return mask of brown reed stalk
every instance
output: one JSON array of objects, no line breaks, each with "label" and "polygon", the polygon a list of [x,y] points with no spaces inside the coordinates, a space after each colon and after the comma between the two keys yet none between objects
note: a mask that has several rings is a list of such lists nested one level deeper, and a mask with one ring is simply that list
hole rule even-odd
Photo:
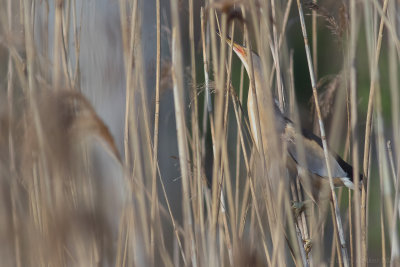
[{"label": "brown reed stalk", "polygon": [[[278,51],[279,51],[282,45],[283,41],[285,37],[286,30],[290,12],[293,0],[288,0],[285,10],[282,23],[281,31],[279,36],[278,47],[277,46]],[[275,68],[275,64],[273,64],[272,67],[271,73],[269,77],[270,83],[270,87],[272,87],[273,77],[275,73],[276,69]]]},{"label": "brown reed stalk", "polygon": [[275,0],[271,0],[272,21],[273,21],[272,25],[273,37],[273,46],[271,41],[271,50],[273,51],[274,57],[274,63],[276,71],[276,83],[277,87],[278,97],[280,108],[282,110],[284,110],[285,103],[284,102],[284,96],[283,87],[281,79],[282,79],[281,69],[280,65],[281,65],[278,51],[279,49],[278,39],[277,26],[277,10],[275,2]]},{"label": "brown reed stalk", "polygon": [[[317,24],[317,14],[316,10],[312,10],[312,52],[313,64],[315,71],[315,77],[317,81],[318,79],[318,50],[317,43],[318,45]],[[312,0],[313,5],[317,5],[317,0]]]},{"label": "brown reed stalk", "polygon": [[160,90],[161,68],[161,27],[160,4],[160,0],[157,0],[156,3],[156,43],[156,77],[155,100],[154,125],[153,141],[152,184],[151,190],[152,198],[152,202],[150,216],[151,223],[150,238],[150,257],[153,262],[155,256],[154,252],[155,248],[155,230],[154,228],[156,216],[156,210],[158,205],[157,186],[157,176],[158,154],[159,125],[160,96]]},{"label": "brown reed stalk", "polygon": [[[236,223],[236,227],[235,232],[239,233],[238,232],[239,228],[238,228],[240,223],[239,220],[239,186],[240,178],[239,180],[240,170],[240,163],[241,155],[242,153],[246,153],[245,151],[240,148],[242,148],[241,143],[242,145],[241,138],[242,114],[237,112],[236,103],[235,98],[234,100],[234,96],[232,93],[232,101],[234,106],[235,116],[238,128],[236,140],[236,161],[235,163],[236,167],[235,174],[236,172],[235,181],[235,211],[236,217],[235,219]],[[242,65],[240,69],[240,74],[239,97],[238,101],[239,103],[243,103],[243,94],[244,66]],[[242,156],[245,157],[245,155]]]},{"label": "brown reed stalk", "polygon": [[[13,101],[14,93],[13,86],[14,88],[13,79],[14,75],[13,68],[11,52],[8,57],[7,70],[7,92],[8,108],[9,112],[8,117],[9,122],[8,129],[9,127],[8,137],[8,146],[10,158],[10,170],[11,174],[10,199],[11,205],[12,219],[14,235],[14,240],[15,259],[15,263],[17,267],[21,267],[21,239],[19,230],[19,224],[16,207],[17,203],[16,178],[15,148],[15,147],[12,129],[12,123],[14,119],[14,108]],[[11,33],[13,29],[12,20],[12,8],[13,6],[11,0],[7,0],[7,24],[9,32]]]},{"label": "brown reed stalk", "polygon": [[[400,149],[399,139],[400,135],[399,126],[399,91],[398,71],[398,57],[396,56],[395,41],[394,39],[399,37],[391,35],[388,39],[387,46],[388,44],[388,59],[389,79],[391,98],[391,110],[393,133],[393,144],[395,155],[399,155]],[[392,168],[392,174],[394,181],[395,191],[393,212],[391,232],[392,237],[391,244],[391,257],[390,262],[391,266],[394,266],[400,262],[400,249],[397,225],[397,220],[400,215],[399,182],[399,169],[395,170],[395,166],[399,166],[399,158],[397,158],[397,165],[395,165],[392,153],[392,142],[388,143],[388,147],[390,160],[390,164]],[[388,4],[388,20],[391,25],[396,25],[395,19],[398,9],[395,2],[391,1]]]},{"label": "brown reed stalk", "polygon": [[387,208],[387,203],[385,203],[385,197],[389,194],[388,190],[389,190],[387,183],[388,175],[388,170],[386,154],[385,148],[384,135],[383,123],[381,101],[381,93],[380,88],[378,83],[376,88],[375,111],[376,116],[375,123],[375,127],[377,131],[376,140],[377,147],[378,151],[379,165],[379,170],[380,198],[380,215],[381,237],[381,248],[382,254],[381,254],[383,266],[386,266],[386,241],[385,234],[386,236],[385,217],[385,208]]},{"label": "brown reed stalk", "polygon": [[77,20],[76,0],[72,2],[72,17],[73,15],[72,25],[73,29],[76,29],[73,31],[74,43],[75,63],[75,67],[74,72],[72,76],[72,80],[71,87],[74,88],[79,88],[78,83],[80,82],[79,77],[80,55],[80,37],[82,29],[82,13],[83,15],[82,7],[80,14],[80,20],[81,22],[78,28],[77,21]]},{"label": "brown reed stalk", "polygon": [[180,166],[182,177],[182,206],[184,222],[185,239],[186,239],[184,244],[186,257],[191,259],[192,264],[196,263],[194,247],[192,247],[194,240],[192,227],[193,223],[191,211],[189,186],[190,174],[188,168],[188,159],[185,114],[183,99],[184,101],[183,81],[182,77],[183,73],[181,49],[181,44],[180,42],[181,38],[179,20],[178,1],[171,1],[171,12],[173,29],[172,40],[172,48],[173,70],[172,75],[174,83],[173,91],[174,93],[174,102],[176,121],[177,134]]},{"label": "brown reed stalk", "polygon": [[[211,104],[210,80],[209,79],[209,69],[207,53],[209,45],[206,41],[209,40],[209,34],[206,35],[206,27],[208,30],[208,23],[206,23],[204,16],[204,8],[202,7],[200,11],[201,30],[202,50],[203,62],[203,66],[205,85],[205,93],[203,109],[202,128],[202,137],[200,150],[201,154],[201,161],[205,163],[205,154],[206,150],[205,145],[205,141],[207,130],[207,125],[208,113],[211,112],[212,105]],[[204,207],[202,198],[199,197],[199,218],[201,222],[200,225],[200,232],[202,243],[202,249],[205,258],[206,248],[206,232],[204,222],[205,218],[204,213]],[[205,192],[205,187],[202,181],[198,181],[198,188],[197,192],[198,196],[203,196],[203,192]],[[211,205],[207,205],[208,208]]]},{"label": "brown reed stalk", "polygon": [[400,210],[399,199],[399,180],[396,174],[394,163],[392,150],[391,143],[392,142],[388,141],[387,146],[389,157],[390,166],[392,171],[392,175],[395,189],[393,212],[392,218],[390,222],[391,225],[390,230],[392,235],[390,240],[391,244],[391,253],[390,262],[391,266],[393,266],[399,262],[399,252],[400,250],[398,232],[396,225],[397,227],[397,218],[399,214],[398,210]]},{"label": "brown reed stalk", "polygon": [[[216,82],[216,94],[214,114],[215,114],[214,119],[215,142],[213,171],[212,192],[212,204],[211,237],[214,238],[216,225],[218,220],[218,213],[220,206],[220,196],[222,180],[222,173],[219,168],[222,161],[221,157],[225,142],[225,134],[223,126],[223,113],[225,90],[225,61],[226,47],[225,45],[221,47],[221,49],[217,63],[215,61],[218,57],[214,59],[214,66],[217,66],[217,69],[214,69],[214,73]],[[227,15],[223,12],[221,20],[222,43],[225,43],[227,28]],[[215,23],[211,23],[211,31],[216,32]],[[213,34],[211,37],[212,42],[214,43],[215,36]],[[215,56],[217,50],[213,49]],[[210,12],[210,18],[212,13]]]},{"label": "brown reed stalk", "polygon": [[354,206],[355,218],[354,222],[355,234],[356,261],[361,265],[365,255],[362,251],[362,240],[363,224],[362,211],[359,190],[358,190],[360,182],[358,172],[359,174],[358,146],[357,116],[357,95],[356,72],[355,59],[356,55],[357,31],[357,16],[356,3],[354,0],[350,2],[350,9],[351,17],[350,26],[349,65],[348,67],[350,72],[350,106],[351,110],[350,114],[352,141],[352,155],[354,170],[354,183],[356,189],[354,193]]}]

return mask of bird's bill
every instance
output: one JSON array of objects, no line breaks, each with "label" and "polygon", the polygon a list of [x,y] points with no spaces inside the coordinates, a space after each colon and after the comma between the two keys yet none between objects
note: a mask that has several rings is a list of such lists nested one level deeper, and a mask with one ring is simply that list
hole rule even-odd
[{"label": "bird's bill", "polygon": [[246,51],[244,47],[234,42],[233,43],[233,48],[235,52],[243,56],[244,59],[246,55]]},{"label": "bird's bill", "polygon": [[[228,45],[232,46],[234,51],[238,54],[242,56],[244,59],[246,56],[246,52],[245,47],[242,46],[233,41],[230,37],[226,37],[226,41],[228,44]],[[216,33],[222,38],[220,33],[218,32]]]}]

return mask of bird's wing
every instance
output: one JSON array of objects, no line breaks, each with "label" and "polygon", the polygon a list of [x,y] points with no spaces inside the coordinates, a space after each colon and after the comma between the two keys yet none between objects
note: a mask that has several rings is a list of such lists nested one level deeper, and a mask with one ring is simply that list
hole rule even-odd
[{"label": "bird's wing", "polygon": [[[302,143],[304,148],[304,155],[305,163],[301,158],[301,154],[298,150],[295,142],[296,138],[296,130],[291,122],[288,122],[286,125],[283,138],[285,139],[287,147],[288,152],[298,165],[316,175],[327,178],[328,176],[328,172],[326,166],[326,162],[321,140],[320,138],[311,133],[304,132],[299,134],[297,138],[301,138]],[[328,157],[332,173],[332,178],[340,178],[350,176],[343,169],[336,158],[336,156],[330,152],[329,153]]]}]

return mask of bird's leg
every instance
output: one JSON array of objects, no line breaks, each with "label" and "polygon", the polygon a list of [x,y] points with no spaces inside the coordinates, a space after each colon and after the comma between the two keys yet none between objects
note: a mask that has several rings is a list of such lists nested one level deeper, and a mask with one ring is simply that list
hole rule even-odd
[{"label": "bird's leg", "polygon": [[[300,178],[297,174],[295,182],[297,186],[297,194],[294,192],[292,193],[297,195],[291,203],[292,203],[291,207],[293,212],[296,219],[300,216],[302,212],[306,211],[309,207],[306,206],[308,206],[314,202],[315,204],[316,202],[312,196],[312,194],[309,194],[306,189],[303,185],[301,181],[300,183],[298,182],[302,180]],[[302,193],[303,189],[305,193],[310,196],[310,198],[305,200],[301,200],[304,199],[301,197]]]},{"label": "bird's leg", "polygon": [[308,234],[307,227],[303,224],[302,219],[306,219],[301,217],[301,213],[308,209],[307,205],[312,204],[312,200],[308,199],[306,200],[302,200],[301,186],[297,176],[296,179],[291,185],[292,195],[293,199],[291,202],[291,208],[294,215],[294,219],[296,224],[296,227],[301,235],[301,239],[303,243],[304,251],[307,258],[311,250],[312,244]]}]

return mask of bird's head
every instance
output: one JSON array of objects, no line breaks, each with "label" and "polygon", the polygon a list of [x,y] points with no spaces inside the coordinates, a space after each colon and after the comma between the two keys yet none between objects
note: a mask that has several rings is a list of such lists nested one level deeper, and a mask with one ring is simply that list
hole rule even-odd
[{"label": "bird's head", "polygon": [[229,45],[232,46],[234,52],[235,52],[242,62],[247,64],[248,61],[247,56],[247,52],[245,47],[233,41],[231,38],[227,37],[226,40]]},{"label": "bird's head", "polygon": [[[233,41],[230,37],[226,37],[226,42],[231,46],[233,50],[239,58],[246,69],[246,70],[249,75],[250,71],[249,65],[250,66],[248,54],[246,47],[239,44]],[[251,58],[252,60],[254,73],[261,73],[261,60],[259,56],[253,51],[251,51]],[[217,34],[221,37],[220,33]]]}]

